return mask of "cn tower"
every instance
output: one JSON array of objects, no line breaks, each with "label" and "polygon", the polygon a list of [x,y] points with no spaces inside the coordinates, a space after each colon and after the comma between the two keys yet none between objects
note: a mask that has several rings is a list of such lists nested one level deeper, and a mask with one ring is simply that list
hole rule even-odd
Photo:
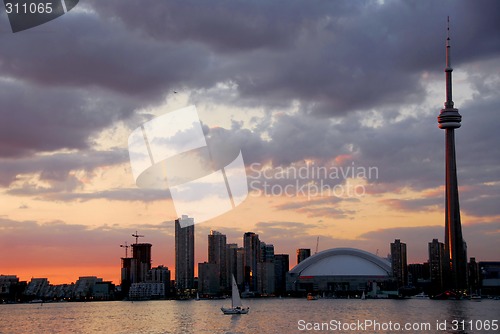
[{"label": "cn tower", "polygon": [[449,256],[449,268],[450,278],[448,288],[457,290],[466,288],[467,283],[466,266],[466,247],[463,241],[460,214],[457,175],[455,144],[455,130],[461,126],[461,117],[452,100],[452,69],[450,61],[450,48],[449,17],[448,19],[448,28],[446,44],[446,66],[445,70],[446,80],[446,101],[438,117],[439,128],[445,129],[446,147],[446,188],[445,221],[445,246],[446,252]]}]

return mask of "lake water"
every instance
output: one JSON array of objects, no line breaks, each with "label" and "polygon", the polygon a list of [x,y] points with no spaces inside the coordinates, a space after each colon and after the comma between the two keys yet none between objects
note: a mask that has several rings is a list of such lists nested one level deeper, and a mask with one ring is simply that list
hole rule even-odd
[{"label": "lake water", "polygon": [[[250,313],[246,315],[223,315],[219,307],[230,304],[230,300],[174,301],[153,301],[131,302],[119,301],[107,302],[26,304],[0,305],[0,333],[228,333],[353,333],[393,333],[397,332],[418,333],[500,333],[499,329],[494,330],[500,321],[500,301],[484,299],[480,302],[468,301],[398,300],[319,299],[315,301],[283,298],[285,299],[243,299],[244,306],[250,306]],[[414,328],[404,331],[404,324],[409,324]],[[321,330],[307,330],[316,328]],[[401,326],[399,331],[397,325]]]}]

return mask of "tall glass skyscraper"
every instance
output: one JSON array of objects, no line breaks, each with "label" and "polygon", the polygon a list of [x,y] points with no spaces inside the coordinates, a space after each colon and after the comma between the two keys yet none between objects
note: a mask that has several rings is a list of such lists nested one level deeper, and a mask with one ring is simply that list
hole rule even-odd
[{"label": "tall glass skyscraper", "polygon": [[244,245],[245,256],[244,260],[245,276],[245,284],[249,286],[250,291],[257,291],[258,287],[258,272],[257,265],[260,261],[260,243],[259,236],[252,232],[246,232],[243,237]]},{"label": "tall glass skyscraper", "polygon": [[226,239],[226,235],[216,231],[212,230],[208,236],[208,264],[215,264],[217,269],[218,284],[220,289],[225,289],[228,287],[227,272]]},{"label": "tall glass skyscraper", "polygon": [[400,239],[396,239],[391,245],[391,261],[393,276],[398,282],[398,287],[406,286],[408,283],[408,278],[407,255],[406,244],[400,242]]},{"label": "tall glass skyscraper", "polygon": [[[182,214],[182,217],[175,221],[175,274],[176,288],[179,290],[194,289],[194,219]],[[181,224],[187,227],[181,227]]]}]

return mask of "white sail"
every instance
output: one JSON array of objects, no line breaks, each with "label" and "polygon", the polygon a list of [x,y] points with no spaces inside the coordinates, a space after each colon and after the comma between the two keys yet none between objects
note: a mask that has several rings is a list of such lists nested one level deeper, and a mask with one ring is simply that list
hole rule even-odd
[{"label": "white sail", "polygon": [[227,308],[221,307],[222,312],[225,314],[247,314],[249,311],[249,307],[243,307],[242,304],[238,288],[233,274],[232,276],[232,296],[231,300],[232,302],[232,306],[231,308]]},{"label": "white sail", "polygon": [[242,307],[242,304],[239,292],[238,287],[235,280],[234,275],[232,275],[232,308],[238,307]]}]

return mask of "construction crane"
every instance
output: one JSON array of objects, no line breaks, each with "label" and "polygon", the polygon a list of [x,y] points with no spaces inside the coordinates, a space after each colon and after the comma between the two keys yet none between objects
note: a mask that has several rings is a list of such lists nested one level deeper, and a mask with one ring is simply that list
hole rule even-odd
[{"label": "construction crane", "polygon": [[133,233],[132,236],[136,238],[136,240],[135,244],[138,244],[138,238],[143,237],[145,236],[143,235],[138,235],[138,234],[137,230],[134,235]]},{"label": "construction crane", "polygon": [[317,240],[315,252],[316,255],[318,253],[319,243],[319,237],[318,235]]},{"label": "construction crane", "polygon": [[119,246],[125,248],[125,256],[126,254],[125,258],[128,258],[128,248],[130,247],[127,243],[126,241],[124,244],[125,245],[121,245]]}]

